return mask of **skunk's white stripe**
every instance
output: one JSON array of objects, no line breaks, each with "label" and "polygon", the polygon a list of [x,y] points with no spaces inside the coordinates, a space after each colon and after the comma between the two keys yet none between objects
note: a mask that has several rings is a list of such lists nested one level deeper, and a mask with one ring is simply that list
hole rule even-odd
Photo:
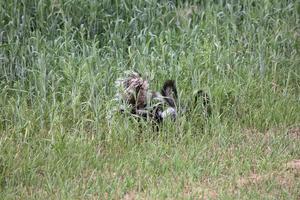
[{"label": "skunk's white stripe", "polygon": [[171,118],[176,118],[176,109],[171,107],[168,108],[164,111],[161,113],[161,116],[163,119],[169,116],[173,117]]}]

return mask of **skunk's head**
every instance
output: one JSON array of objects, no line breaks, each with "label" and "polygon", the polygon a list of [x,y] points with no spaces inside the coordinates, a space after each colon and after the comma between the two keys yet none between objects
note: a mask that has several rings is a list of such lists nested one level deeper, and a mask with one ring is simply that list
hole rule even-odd
[{"label": "skunk's head", "polygon": [[117,79],[116,84],[119,90],[117,95],[124,101],[134,107],[139,109],[144,107],[146,105],[147,101],[147,94],[149,87],[148,81],[143,79],[139,73],[131,71],[126,71],[124,77]]}]

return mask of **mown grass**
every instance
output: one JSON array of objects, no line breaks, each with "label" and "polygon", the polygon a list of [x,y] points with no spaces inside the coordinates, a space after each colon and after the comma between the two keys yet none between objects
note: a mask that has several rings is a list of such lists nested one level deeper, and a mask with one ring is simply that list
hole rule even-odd
[{"label": "mown grass", "polygon": [[[187,3],[167,1],[80,1],[0,1],[0,199],[2,199],[197,199],[300,199],[299,168],[295,160],[300,159],[300,56],[299,51],[300,37],[300,1],[191,1]],[[126,69],[135,69],[151,79],[151,89],[159,89],[164,79],[175,79],[180,93],[180,102],[185,105],[191,100],[189,94],[201,88],[207,91],[212,99],[212,116],[207,120],[201,116],[199,108],[190,116],[181,116],[175,123],[166,122],[159,132],[153,132],[151,125],[146,122],[140,124],[127,116],[111,115],[112,99],[115,91],[114,82]]]}]

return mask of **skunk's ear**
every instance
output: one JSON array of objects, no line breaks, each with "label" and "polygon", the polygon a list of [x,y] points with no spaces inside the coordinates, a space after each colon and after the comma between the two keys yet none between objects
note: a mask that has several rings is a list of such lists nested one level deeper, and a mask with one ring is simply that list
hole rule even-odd
[{"label": "skunk's ear", "polygon": [[204,113],[208,118],[211,114],[211,109],[210,102],[210,98],[208,94],[202,90],[200,90],[195,94],[194,101],[194,105],[195,107],[198,103],[199,97],[202,101],[203,109],[204,109]]},{"label": "skunk's ear", "polygon": [[161,91],[162,96],[166,97],[165,98],[165,100],[171,107],[175,107],[176,106],[175,103],[177,99],[178,96],[177,91],[176,85],[174,80],[169,80],[165,81],[165,82]]}]

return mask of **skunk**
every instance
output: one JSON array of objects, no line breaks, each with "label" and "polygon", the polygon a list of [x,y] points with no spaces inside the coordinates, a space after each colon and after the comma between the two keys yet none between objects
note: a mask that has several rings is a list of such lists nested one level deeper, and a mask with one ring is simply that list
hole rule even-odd
[{"label": "skunk", "polygon": [[[169,80],[165,81],[162,88],[160,92],[151,91],[149,88],[149,84],[147,80],[143,79],[140,73],[132,71],[126,71],[124,77],[117,79],[116,84],[118,90],[116,96],[116,98],[121,106],[119,110],[123,113],[127,110],[131,114],[136,117],[140,118],[149,119],[153,120],[156,124],[163,122],[165,118],[170,118],[175,121],[179,113],[178,102],[178,94],[175,82],[174,80]],[[193,108],[185,109],[185,112],[192,109],[197,105],[199,97],[202,99],[202,105],[207,116],[211,115],[210,99],[207,93],[200,89],[195,95]]]}]

